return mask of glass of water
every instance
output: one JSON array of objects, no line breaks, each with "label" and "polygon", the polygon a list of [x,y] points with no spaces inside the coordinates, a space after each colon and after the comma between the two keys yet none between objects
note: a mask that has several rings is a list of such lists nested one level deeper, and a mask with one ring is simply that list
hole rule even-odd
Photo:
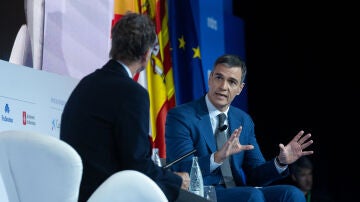
[{"label": "glass of water", "polygon": [[205,198],[210,201],[213,202],[217,202],[217,200],[216,191],[214,186],[208,185],[209,186],[204,186],[204,198]]}]

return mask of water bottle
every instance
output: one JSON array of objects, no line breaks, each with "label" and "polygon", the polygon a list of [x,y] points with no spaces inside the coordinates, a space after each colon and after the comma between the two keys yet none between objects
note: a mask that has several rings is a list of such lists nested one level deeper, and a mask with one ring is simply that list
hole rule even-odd
[{"label": "water bottle", "polygon": [[204,197],[204,188],[203,179],[200,167],[198,161],[198,157],[196,156],[194,156],[192,161],[192,165],[190,173],[190,182],[189,191],[200,196]]},{"label": "water bottle", "polygon": [[161,159],[160,158],[158,153],[158,149],[157,148],[153,148],[152,157],[153,162],[160,167],[162,167]]}]

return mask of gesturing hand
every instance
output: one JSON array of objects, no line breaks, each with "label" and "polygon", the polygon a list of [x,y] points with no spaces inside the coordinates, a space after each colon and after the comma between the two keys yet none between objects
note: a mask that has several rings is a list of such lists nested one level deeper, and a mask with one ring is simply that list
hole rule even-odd
[{"label": "gesturing hand", "polygon": [[239,137],[242,130],[242,126],[238,127],[240,128],[235,129],[231,136],[230,137],[221,148],[221,149],[214,153],[214,161],[218,163],[219,163],[223,162],[226,158],[233,154],[246,150],[250,150],[254,148],[254,146],[252,145],[241,145],[241,143],[239,141]]},{"label": "gesturing hand", "polygon": [[313,140],[308,140],[311,136],[310,132],[309,134],[304,135],[304,131],[301,130],[285,147],[282,143],[279,144],[280,152],[278,157],[281,164],[290,164],[294,162],[302,156],[306,155],[310,155],[313,154],[313,151],[304,151],[304,149],[305,149],[313,143]]}]

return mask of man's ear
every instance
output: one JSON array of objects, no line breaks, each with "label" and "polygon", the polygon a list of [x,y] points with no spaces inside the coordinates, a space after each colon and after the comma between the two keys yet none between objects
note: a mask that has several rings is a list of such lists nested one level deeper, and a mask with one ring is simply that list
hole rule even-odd
[{"label": "man's ear", "polygon": [[242,93],[243,88],[245,85],[244,81],[243,83],[240,84],[239,93],[238,91],[237,95],[240,95],[241,91]]},{"label": "man's ear", "polygon": [[150,58],[152,53],[152,48],[150,48],[146,51],[145,56],[145,58]]}]

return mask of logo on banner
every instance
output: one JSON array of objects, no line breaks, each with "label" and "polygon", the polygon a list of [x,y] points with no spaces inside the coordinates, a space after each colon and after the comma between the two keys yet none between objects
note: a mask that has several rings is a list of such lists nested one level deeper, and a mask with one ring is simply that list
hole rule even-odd
[{"label": "logo on banner", "polygon": [[51,129],[52,131],[57,130],[61,129],[60,128],[60,121],[57,119],[53,119],[51,123]]},{"label": "logo on banner", "polygon": [[22,112],[23,122],[22,121],[23,125],[31,125],[35,126],[36,125],[35,116],[27,113],[28,112],[24,111]]},{"label": "logo on banner", "polygon": [[5,115],[3,114],[1,115],[1,119],[4,123],[5,122],[13,123],[13,118],[10,117],[10,107],[8,103],[6,103],[4,107],[4,111]]}]

